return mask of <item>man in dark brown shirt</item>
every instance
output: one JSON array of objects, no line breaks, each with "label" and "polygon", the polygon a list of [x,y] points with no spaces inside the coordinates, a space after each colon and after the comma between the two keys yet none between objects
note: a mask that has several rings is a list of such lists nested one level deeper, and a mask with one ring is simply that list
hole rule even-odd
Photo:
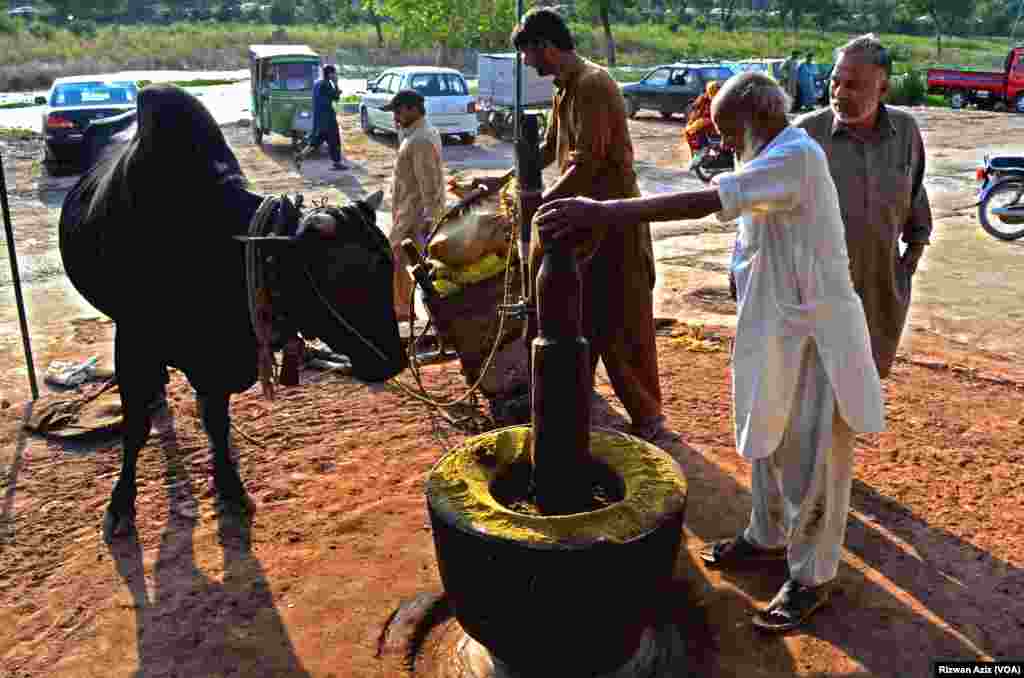
[{"label": "man in dark brown shirt", "polygon": [[[523,54],[525,65],[534,67],[541,76],[554,75],[556,87],[552,115],[542,150],[544,167],[557,160],[561,178],[544,193],[544,201],[580,195],[600,200],[640,196],[633,164],[633,150],[621,91],[607,71],[576,54],[573,38],[563,19],[552,9],[536,9],[528,12],[512,34],[513,46]],[[649,224],[638,223],[626,228],[609,228],[609,224],[594,224],[580,246],[583,298],[583,327],[591,348],[592,368],[602,359],[616,394],[632,419],[633,433],[652,440],[660,433],[663,421],[653,318],[654,256]],[[531,269],[535,276],[540,260],[540,239],[534,224],[530,255]]]},{"label": "man in dark brown shirt", "polygon": [[[838,56],[831,80],[831,107],[805,116],[795,122],[824,148],[840,201],[854,286],[862,300],[870,332],[874,357],[881,378],[887,376],[893,363],[908,312],[911,296],[911,280],[932,230],[932,215],[924,184],[925,156],[922,136],[912,115],[886,106],[880,100],[888,91],[892,63],[888,52],[872,34],[856,38],[836,51]],[[901,256],[899,238],[907,245]]]}]

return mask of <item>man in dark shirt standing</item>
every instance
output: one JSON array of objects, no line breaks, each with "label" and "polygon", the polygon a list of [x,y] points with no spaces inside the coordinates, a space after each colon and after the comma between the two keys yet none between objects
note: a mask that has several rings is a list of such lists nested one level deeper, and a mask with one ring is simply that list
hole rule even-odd
[{"label": "man in dark shirt standing", "polygon": [[[864,305],[876,363],[881,378],[888,377],[907,318],[911,297],[912,279],[932,231],[932,218],[925,182],[925,149],[920,131],[911,113],[886,106],[882,101],[889,88],[892,61],[890,54],[873,34],[855,38],[837,51],[838,57],[831,78],[831,106],[796,121],[825,151],[840,201],[854,286]],[[901,254],[900,239],[906,246]]]},{"label": "man in dark shirt standing", "polygon": [[313,115],[312,132],[305,145],[296,155],[296,162],[300,163],[319,148],[322,143],[327,142],[330,157],[333,162],[332,169],[339,170],[348,169],[348,166],[341,162],[341,145],[340,130],[333,104],[340,99],[340,91],[337,84],[336,66],[329,64],[322,68],[323,77],[315,83],[313,90]]}]

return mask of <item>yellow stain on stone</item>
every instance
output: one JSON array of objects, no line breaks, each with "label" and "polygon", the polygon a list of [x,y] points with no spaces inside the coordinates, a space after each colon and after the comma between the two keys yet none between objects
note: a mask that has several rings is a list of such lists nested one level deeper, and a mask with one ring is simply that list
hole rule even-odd
[{"label": "yellow stain on stone", "polygon": [[477,436],[451,451],[438,462],[428,475],[427,492],[435,508],[453,515],[458,526],[471,531],[520,542],[582,545],[604,541],[622,543],[642,536],[654,530],[665,516],[685,507],[687,483],[677,463],[665,452],[645,441],[608,429],[592,429],[591,434],[591,455],[614,471],[624,483],[625,497],[621,502],[590,512],[556,516],[534,516],[515,512],[500,504],[490,491],[491,483],[513,464],[528,461],[532,429],[526,425],[496,430]]}]

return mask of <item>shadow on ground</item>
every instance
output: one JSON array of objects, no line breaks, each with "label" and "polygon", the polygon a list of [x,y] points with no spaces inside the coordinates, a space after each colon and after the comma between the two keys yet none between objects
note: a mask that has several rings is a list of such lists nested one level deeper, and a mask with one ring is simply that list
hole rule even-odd
[{"label": "shadow on ground", "polygon": [[218,539],[223,549],[223,582],[208,578],[196,564],[193,540],[199,504],[192,490],[192,479],[181,458],[171,416],[169,430],[162,435],[158,444],[164,457],[169,515],[152,572],[152,590],[147,588],[142,549],[134,533],[109,545],[118,573],[131,593],[136,619],[138,665],[137,678],[160,675],[275,677],[305,678],[309,676],[295,652],[290,636],[278,613],[264,569],[252,552],[251,515],[224,511],[218,513]]},{"label": "shadow on ground", "polygon": [[[689,587],[681,597],[690,608],[693,634],[701,638],[703,668],[715,675],[795,674],[802,665],[821,665],[821,656],[833,656],[832,666],[848,665],[841,675],[903,676],[928,674],[932,658],[977,659],[990,656],[1020,656],[1022,633],[1010,610],[974,610],[967,587],[953,583],[938,568],[909,556],[903,541],[854,516],[860,512],[877,515],[880,521],[912,519],[917,531],[901,530],[907,540],[926,538],[959,549],[965,559],[997,560],[948,532],[928,527],[926,522],[889,500],[884,500],[862,483],[856,483],[846,543],[847,553],[839,572],[839,591],[832,603],[792,636],[814,637],[827,643],[790,645],[783,637],[761,634],[749,624],[754,607],[764,607],[788,577],[785,564],[762,566],[758,570],[728,572],[709,569],[700,564],[696,551],[706,542],[735,535],[747,526],[751,504],[749,490],[734,479],[711,451],[699,451],[685,442],[683,433],[673,431],[656,443],[678,460],[687,476],[689,491],[686,525],[689,539],[677,563],[677,577]],[[628,422],[603,400],[594,399],[593,424],[625,430]],[[1001,615],[1002,634],[985,633],[979,625],[983,619],[988,624]],[[1000,560],[993,568],[1021,580],[1021,571]],[[851,560],[864,561],[865,568],[851,567]],[[896,592],[881,585],[887,581]]]}]

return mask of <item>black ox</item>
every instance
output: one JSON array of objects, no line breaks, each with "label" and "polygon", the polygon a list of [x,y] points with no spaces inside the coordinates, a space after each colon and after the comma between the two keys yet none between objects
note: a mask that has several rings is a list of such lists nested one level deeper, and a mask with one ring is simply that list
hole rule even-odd
[{"label": "black ox", "polygon": [[[137,456],[151,432],[151,404],[160,398],[170,365],[183,372],[196,392],[202,422],[213,452],[213,480],[219,497],[227,506],[244,506],[249,499],[229,452],[229,396],[249,389],[257,380],[257,340],[252,321],[244,239],[264,199],[246,190],[242,169],[211,115],[195,97],[172,85],[153,85],[139,92],[137,128],[131,142],[90,168],[65,199],[59,225],[61,255],[71,283],[90,303],[115,321],[115,368],[123,406],[123,463],[103,522],[105,540],[133,529]],[[387,240],[374,221],[381,194],[334,210],[321,210],[299,223],[300,212],[287,200],[268,203],[276,233],[293,237],[261,243],[259,248],[272,248],[275,349],[298,331],[306,338],[321,338],[335,351],[350,356],[355,376],[367,381],[384,381],[406,367],[391,300],[393,266]]]}]

